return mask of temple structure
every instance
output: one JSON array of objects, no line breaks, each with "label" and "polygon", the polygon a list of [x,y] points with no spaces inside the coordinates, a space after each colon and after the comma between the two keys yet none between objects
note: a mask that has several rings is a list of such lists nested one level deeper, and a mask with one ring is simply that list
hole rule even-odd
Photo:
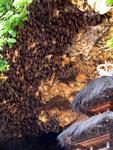
[{"label": "temple structure", "polygon": [[60,144],[70,150],[70,149],[75,150],[113,150],[113,77],[109,76],[103,76],[99,78],[92,81],[84,88],[77,94],[72,104],[75,111],[79,113],[83,113],[90,117],[88,119],[84,121],[76,122],[74,123],[62,132],[58,137]]},{"label": "temple structure", "polygon": [[104,111],[109,110],[107,109],[113,110],[113,77],[109,76],[103,76],[101,77],[96,79],[92,81],[84,88],[77,94],[72,104],[75,111],[80,113],[84,113],[90,116],[93,115],[104,112]]}]

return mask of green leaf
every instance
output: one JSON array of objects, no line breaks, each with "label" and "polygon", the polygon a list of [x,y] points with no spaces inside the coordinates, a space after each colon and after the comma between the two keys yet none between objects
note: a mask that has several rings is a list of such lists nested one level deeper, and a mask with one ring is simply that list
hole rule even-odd
[{"label": "green leaf", "polygon": [[8,43],[9,48],[12,48],[14,44],[15,43]]},{"label": "green leaf", "polygon": [[9,64],[7,63],[8,62],[2,59],[0,59],[0,72],[4,71],[9,70]]},{"label": "green leaf", "polygon": [[12,30],[7,31],[9,32],[9,33],[12,37],[16,37],[16,31]]},{"label": "green leaf", "polygon": [[13,5],[15,7],[26,6],[30,4],[33,0],[14,0]]},{"label": "green leaf", "polygon": [[15,42],[16,44],[16,39],[12,38],[8,38],[7,41],[7,42],[9,46],[9,48],[12,48],[14,44]]},{"label": "green leaf", "polygon": [[16,39],[14,38],[8,38],[7,42],[10,43],[16,43]]},{"label": "green leaf", "polygon": [[111,39],[107,41],[107,46],[113,48],[113,38],[111,38]]},{"label": "green leaf", "polygon": [[109,5],[113,5],[113,0],[107,0],[107,4]]},{"label": "green leaf", "polygon": [[0,51],[3,51],[3,47],[1,45],[0,47]]},{"label": "green leaf", "polygon": [[6,43],[6,39],[4,38],[0,38],[0,46],[2,46]]}]

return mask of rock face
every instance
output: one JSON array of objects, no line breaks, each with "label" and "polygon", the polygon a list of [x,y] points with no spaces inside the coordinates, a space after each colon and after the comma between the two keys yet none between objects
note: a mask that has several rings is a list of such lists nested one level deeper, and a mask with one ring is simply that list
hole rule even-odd
[{"label": "rock face", "polygon": [[[89,27],[83,30],[82,29],[74,40],[73,38],[72,45],[68,47],[68,50],[72,56],[76,56],[80,54],[82,54],[87,57],[88,57],[88,56],[91,52],[92,51],[94,46],[96,43],[103,35],[105,33],[109,30],[109,26],[98,25],[90,27]],[[75,43],[77,44],[74,44]]]},{"label": "rock face", "polygon": [[[27,134],[31,134],[34,136],[36,136],[43,132],[49,132],[54,130],[56,132],[60,130],[59,120],[54,115],[54,118],[49,118],[51,117],[45,119],[42,112],[45,107],[45,103],[47,102],[47,97],[44,97],[48,89],[52,92],[49,96],[49,99],[54,98],[50,95],[55,93],[54,92],[58,95],[63,92],[58,90],[52,91],[51,87],[54,82],[54,76],[52,82],[50,81],[52,77],[55,73],[55,80],[57,76],[59,80],[68,79],[72,77],[72,82],[76,77],[76,69],[74,72],[74,66],[71,62],[67,64],[63,64],[62,60],[66,58],[68,59],[66,51],[67,46],[70,42],[73,37],[73,34],[78,34],[78,29],[83,27],[83,22],[79,23],[79,19],[82,20],[83,14],[79,9],[75,8],[75,12],[71,14],[71,12],[67,12],[63,9],[66,7],[67,3],[66,1],[46,2],[48,1],[38,1],[29,8],[31,13],[30,12],[29,20],[26,24],[26,29],[21,29],[18,36],[17,43],[11,51],[7,46],[4,55],[11,63],[11,70],[8,74],[8,78],[7,82],[0,86],[0,105],[1,109],[0,120],[0,132],[5,135],[17,137],[21,137]],[[70,87],[68,89],[66,84],[60,83],[60,88],[64,88],[68,90],[66,96],[70,95]],[[44,83],[42,88],[41,86],[42,82]],[[68,73],[69,69],[72,72]],[[57,10],[60,11],[58,15]],[[46,125],[43,123],[47,121]],[[66,57],[63,56],[66,55]]]},{"label": "rock face", "polygon": [[[72,111],[70,103],[72,102],[73,98],[78,91],[85,86],[86,83],[91,79],[95,77],[95,73],[96,63],[104,60],[104,54],[98,57],[98,49],[95,51],[91,51],[93,58],[92,57],[89,61],[84,58],[83,49],[81,54],[76,56],[71,56],[71,50],[67,49],[72,46],[70,45],[77,44],[75,40],[80,31],[87,30],[89,26],[93,26],[102,22],[102,17],[97,15],[91,15],[85,14],[73,5],[68,0],[54,1],[36,0],[35,4],[31,5],[30,12],[29,21],[27,21],[24,29],[20,29],[17,39],[17,44],[11,49],[5,47],[4,57],[11,63],[11,69],[7,74],[8,78],[7,82],[0,86],[0,133],[6,136],[10,137],[21,138],[27,135],[38,136],[43,133],[54,132],[59,132],[63,126],[67,125],[78,118],[76,114]],[[98,61],[95,60],[98,58]]]}]

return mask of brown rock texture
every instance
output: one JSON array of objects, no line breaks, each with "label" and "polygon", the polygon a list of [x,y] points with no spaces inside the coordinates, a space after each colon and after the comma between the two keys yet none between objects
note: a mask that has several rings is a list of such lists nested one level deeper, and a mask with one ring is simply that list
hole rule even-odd
[{"label": "brown rock texture", "polygon": [[[19,32],[16,45],[10,50],[6,45],[5,49],[4,56],[9,62],[11,66],[10,71],[5,74],[9,77],[7,81],[0,85],[0,133],[10,136],[19,137],[29,135],[37,136],[44,132],[58,132],[63,127],[64,127],[77,119],[77,115],[73,111],[71,105],[73,98],[79,90],[83,88],[89,81],[97,76],[96,68],[98,64],[102,63],[106,60],[112,61],[113,53],[112,51],[107,52],[102,50],[103,43],[104,39],[107,35],[103,36],[102,44],[98,44],[94,42],[92,48],[88,53],[89,58],[85,55],[83,50],[78,55],[72,56],[71,53],[73,51],[73,47],[76,47],[76,39],[80,32],[87,31],[87,29],[92,29],[92,27],[97,25],[101,23],[103,27],[105,24],[103,17],[96,14],[92,15],[89,11],[88,15],[81,11],[74,5],[70,2],[66,0],[56,1],[55,2],[42,0],[43,1],[37,1],[29,7],[30,12],[29,19],[25,24],[25,28],[19,30]],[[80,43],[82,48],[84,43]]]}]

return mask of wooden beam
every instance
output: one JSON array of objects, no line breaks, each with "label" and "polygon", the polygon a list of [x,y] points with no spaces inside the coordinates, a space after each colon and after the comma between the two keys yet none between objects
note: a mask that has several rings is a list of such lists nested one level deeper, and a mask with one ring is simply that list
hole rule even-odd
[{"label": "wooden beam", "polygon": [[89,112],[94,113],[92,114],[97,114],[103,112],[104,112],[109,109],[109,110],[113,110],[113,102],[107,101],[109,102],[107,102],[103,104],[98,105],[90,109]]},{"label": "wooden beam", "polygon": [[108,134],[95,138],[81,142],[76,144],[75,146],[79,148],[80,147],[91,148],[89,147],[94,146],[105,143],[106,142],[111,140],[110,134]]}]

